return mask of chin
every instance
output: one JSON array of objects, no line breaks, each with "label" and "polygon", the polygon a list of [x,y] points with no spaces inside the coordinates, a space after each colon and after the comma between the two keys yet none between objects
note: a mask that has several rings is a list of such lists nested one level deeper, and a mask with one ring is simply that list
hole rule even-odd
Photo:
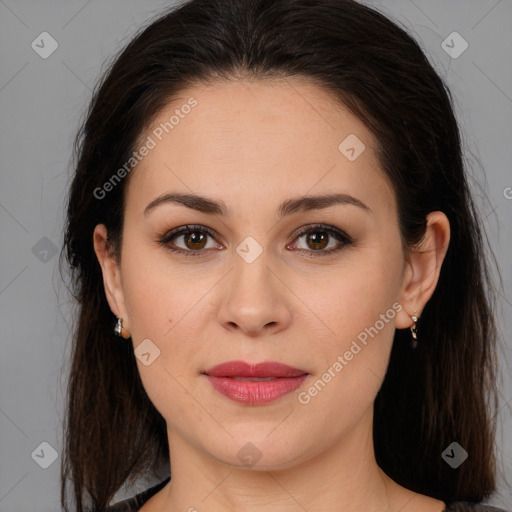
[{"label": "chin", "polygon": [[228,445],[211,447],[207,449],[212,457],[222,463],[238,469],[250,469],[262,471],[271,470],[282,470],[287,469],[301,462],[305,457],[305,449],[304,442],[297,442],[297,445],[290,444],[290,439],[287,435],[288,444],[284,440],[271,435],[267,437],[267,429],[262,432],[260,428],[254,435],[236,436],[230,441]]}]

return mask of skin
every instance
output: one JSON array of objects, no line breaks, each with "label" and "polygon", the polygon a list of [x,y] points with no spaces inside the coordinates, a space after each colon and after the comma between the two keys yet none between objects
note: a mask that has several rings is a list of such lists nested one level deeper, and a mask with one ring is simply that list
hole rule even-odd
[{"label": "skin", "polygon": [[[232,511],[285,512],[310,510],[442,512],[443,502],[413,492],[395,483],[376,464],[372,439],[373,403],[385,376],[395,329],[408,329],[433,294],[449,241],[449,223],[443,212],[430,213],[426,235],[407,261],[402,251],[394,193],[375,156],[376,141],[365,125],[318,85],[297,78],[279,80],[220,82],[188,88],[155,118],[152,127],[164,122],[192,95],[199,104],[137,165],[128,178],[121,261],[116,260],[106,243],[106,227],[98,224],[94,232],[94,247],[103,272],[105,290],[112,313],[121,318],[135,348],[148,337],[161,353],[148,367],[137,358],[141,378],[149,397],[167,422],[173,479],[142,507],[141,511]],[[234,402],[215,391],[201,372],[209,367],[234,358],[252,362],[279,361],[310,373],[300,388],[269,404],[254,406]],[[297,393],[309,389],[362,332],[390,310],[395,302],[403,307],[308,404],[300,404]],[[297,212],[279,220],[276,207],[286,199],[337,192],[350,194],[369,206],[371,213],[354,205],[336,205],[313,211]],[[223,202],[233,211],[231,216],[210,215],[177,204],[165,203],[144,214],[144,209],[154,199],[167,192],[193,193]],[[334,253],[319,256],[318,241],[295,235],[300,228],[322,222],[346,232],[355,242]],[[158,243],[160,235],[187,223],[210,227],[216,235],[201,243],[179,234],[166,248]],[[350,134],[355,134],[367,147],[355,161],[349,161],[337,147]],[[235,251],[247,236],[253,237],[264,251],[250,264]],[[236,453],[249,442],[262,454],[257,463],[247,469]],[[200,247],[204,254],[196,257],[169,252],[173,244],[185,251]],[[332,234],[320,252],[342,245]]]}]

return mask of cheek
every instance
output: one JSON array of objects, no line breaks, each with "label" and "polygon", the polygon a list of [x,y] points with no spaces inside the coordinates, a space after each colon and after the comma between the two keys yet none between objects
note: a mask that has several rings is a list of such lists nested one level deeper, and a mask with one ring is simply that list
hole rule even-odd
[{"label": "cheek", "polygon": [[[151,340],[160,350],[157,362],[163,376],[167,378],[174,377],[182,383],[198,372],[198,344],[204,337],[204,326],[206,319],[212,319],[212,313],[204,310],[208,294],[219,280],[216,271],[207,271],[201,263],[178,266],[164,250],[152,247],[144,247],[143,243],[131,241],[126,237],[123,258],[123,288],[134,349],[145,339]],[[139,364],[142,377],[147,367]],[[166,376],[164,368],[170,372]]]},{"label": "cheek", "polygon": [[[337,268],[333,266],[330,271],[317,274],[314,279],[309,276],[294,288],[298,296],[303,298],[305,304],[310,307],[316,319],[317,330],[326,336],[329,342],[326,346],[342,347],[363,332],[388,312],[387,319],[395,314],[392,305],[398,294],[400,283],[400,267],[392,262],[393,258],[383,259],[372,253],[355,252]],[[386,327],[378,324],[379,329],[388,331],[390,326],[394,330],[394,321],[385,323]],[[316,286],[310,286],[313,281]]]},{"label": "cheek", "polygon": [[400,253],[390,253],[388,258],[379,258],[377,253],[368,252],[355,255],[345,262],[344,267],[315,282],[318,286],[311,288],[311,280],[304,281],[303,286],[297,293],[314,312],[309,329],[313,334],[316,330],[315,358],[319,372],[315,377],[320,380],[311,392],[328,409],[350,408],[354,411],[363,411],[372,403],[385,375],[394,336],[396,309],[401,307],[396,301],[400,283]]},{"label": "cheek", "polygon": [[149,346],[150,364],[144,364],[140,358],[136,360],[143,385],[151,401],[165,418],[200,417],[200,411],[195,411],[195,406],[188,393],[191,375],[197,373],[197,368],[192,366],[197,357],[197,347],[193,342],[199,338],[189,328],[195,314],[195,307],[208,288],[201,279],[197,280],[187,277],[166,263],[166,258],[155,254],[155,249],[142,249],[142,245],[125,240],[122,264],[123,268],[123,288],[134,350],[141,346]]},{"label": "cheek", "polygon": [[156,247],[143,240],[139,240],[134,236],[127,235],[123,244],[122,275],[124,297],[134,341],[146,338],[154,339],[158,344],[194,306],[201,294],[202,280],[195,280],[175,265],[171,265],[169,257],[162,248]]}]

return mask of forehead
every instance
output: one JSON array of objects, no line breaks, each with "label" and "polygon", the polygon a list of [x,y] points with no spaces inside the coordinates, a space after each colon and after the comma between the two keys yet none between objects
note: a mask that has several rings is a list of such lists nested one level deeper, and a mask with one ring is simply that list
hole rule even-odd
[{"label": "forehead", "polygon": [[376,141],[365,125],[327,90],[304,79],[282,78],[253,81],[216,82],[194,86],[181,91],[153,120],[152,125],[141,135],[141,144],[150,139],[152,148],[131,173],[127,204],[136,204],[139,211],[156,195],[170,191],[192,192],[224,199],[236,205],[280,203],[282,198],[314,193],[346,192],[359,195],[374,203],[380,199],[388,204],[392,196],[392,191],[376,157]]}]

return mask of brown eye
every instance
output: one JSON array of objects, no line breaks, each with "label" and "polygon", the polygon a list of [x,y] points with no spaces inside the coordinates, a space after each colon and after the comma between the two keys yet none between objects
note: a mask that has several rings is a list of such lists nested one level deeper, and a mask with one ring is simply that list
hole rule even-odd
[{"label": "brown eye", "polygon": [[316,250],[320,250],[325,248],[328,244],[329,236],[324,232],[319,231],[315,231],[306,235],[306,242],[310,248]]},{"label": "brown eye", "polygon": [[188,256],[197,256],[206,255],[208,251],[205,249],[214,248],[218,248],[217,244],[207,247],[209,239],[215,240],[215,235],[213,231],[208,228],[202,226],[186,225],[175,229],[169,232],[159,239],[159,243],[173,252],[179,253]]},{"label": "brown eye", "polygon": [[[296,238],[296,240],[305,239],[301,248],[300,243],[295,243],[293,248],[297,249],[302,252],[307,252],[310,257],[328,255],[336,252],[349,245],[353,244],[353,240],[344,232],[333,226],[320,224],[311,226],[302,230]],[[336,245],[336,239],[338,242]]]},{"label": "brown eye", "polygon": [[194,231],[187,234],[183,235],[185,245],[192,250],[196,250],[203,249],[206,244],[207,235],[196,231]]}]

